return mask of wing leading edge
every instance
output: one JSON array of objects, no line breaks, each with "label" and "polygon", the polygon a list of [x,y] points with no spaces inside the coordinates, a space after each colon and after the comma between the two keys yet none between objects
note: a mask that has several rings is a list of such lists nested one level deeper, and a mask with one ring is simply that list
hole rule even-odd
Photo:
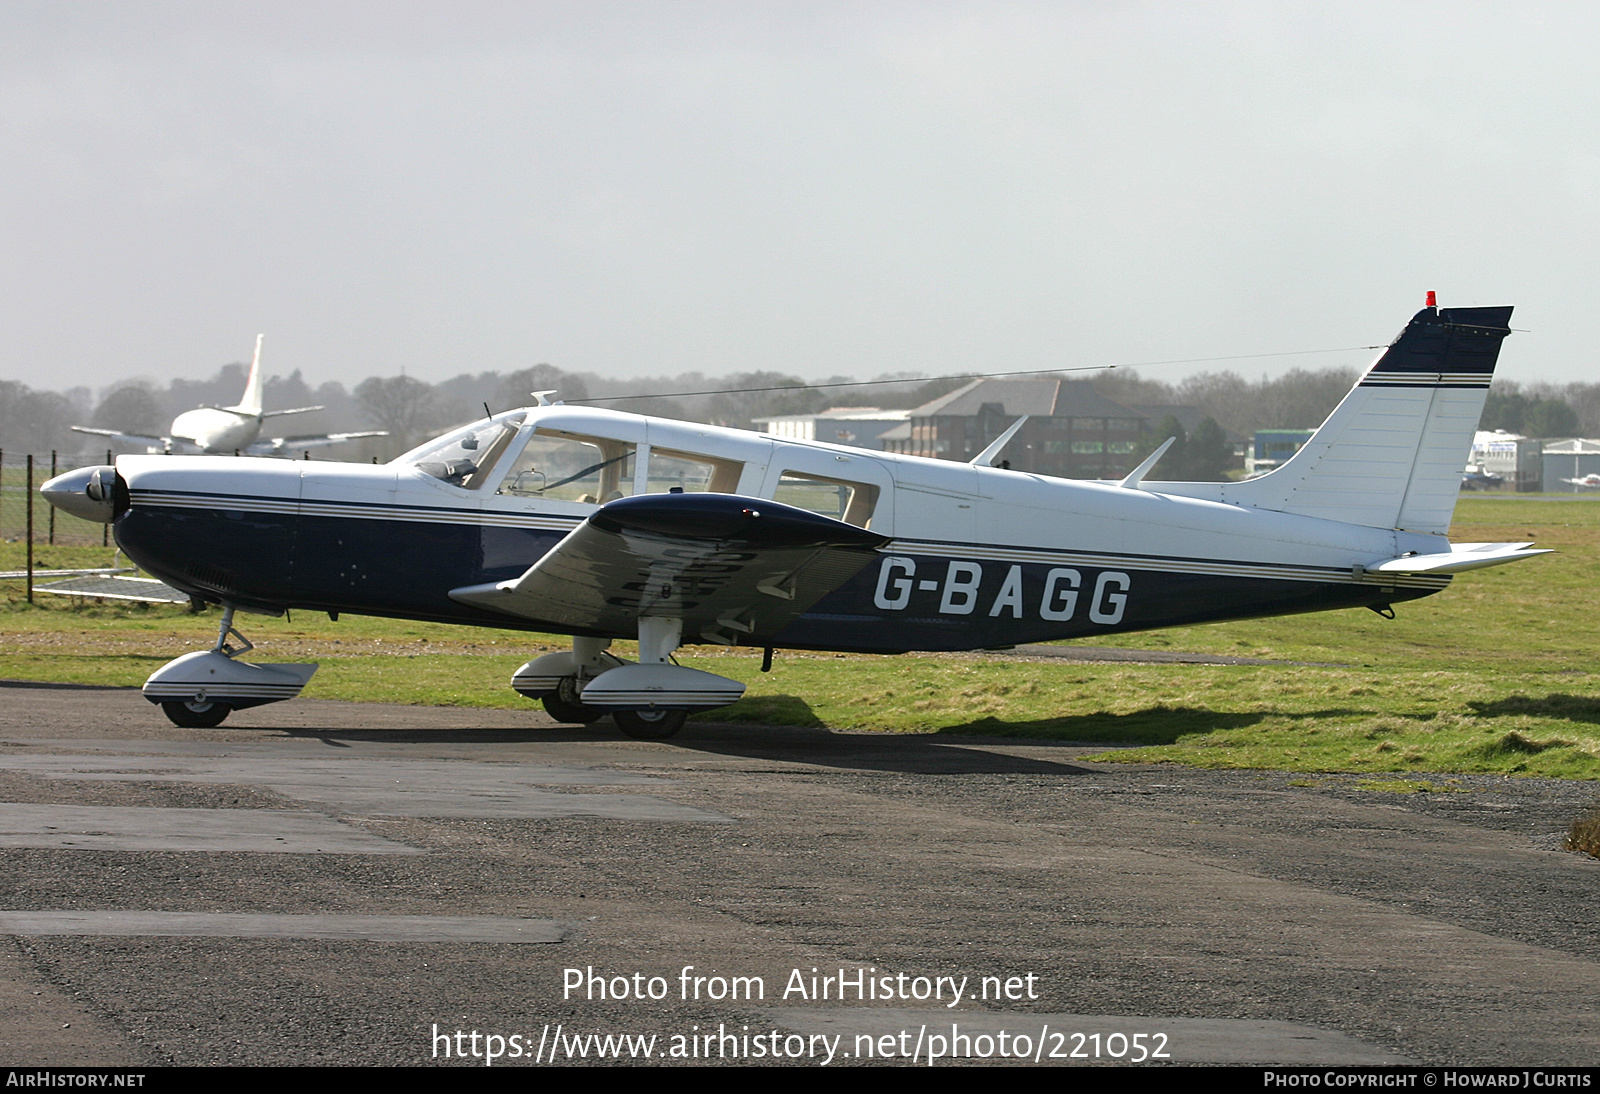
[{"label": "wing leading edge", "polygon": [[684,641],[760,644],[868,565],[889,537],[800,509],[767,500],[698,493],[637,496],[613,501],[589,517],[516,580],[452,589],[451,598],[473,606],[565,627],[617,635],[634,634],[643,617],[681,620]]}]

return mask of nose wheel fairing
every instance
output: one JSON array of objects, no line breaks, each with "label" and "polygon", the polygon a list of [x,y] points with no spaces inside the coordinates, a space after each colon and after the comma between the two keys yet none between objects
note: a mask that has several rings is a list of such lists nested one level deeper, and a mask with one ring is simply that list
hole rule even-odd
[{"label": "nose wheel fairing", "polygon": [[295,698],[316,671],[317,664],[254,664],[238,661],[219,651],[201,651],[184,655],[168,663],[151,675],[141,690],[145,698],[154,703],[172,702],[222,703],[235,710]]},{"label": "nose wheel fairing", "polygon": [[[159,705],[175,725],[185,728],[207,728],[219,725],[230,711],[296,698],[319,666],[315,663],[260,665],[236,659],[254,647],[233,626],[234,608],[226,607],[223,613],[216,642],[212,649],[185,654],[164,665],[148,678],[141,691],[146,700]],[[239,646],[230,645],[229,638],[238,640]]]}]

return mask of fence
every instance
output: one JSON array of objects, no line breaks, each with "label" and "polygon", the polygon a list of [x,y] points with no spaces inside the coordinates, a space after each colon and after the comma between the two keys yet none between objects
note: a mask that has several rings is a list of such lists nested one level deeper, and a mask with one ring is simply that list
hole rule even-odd
[{"label": "fence", "polygon": [[78,457],[64,463],[57,453],[29,454],[0,448],[0,539],[8,543],[68,546],[109,546],[109,526],[71,516],[50,505],[38,492],[39,486],[55,474],[82,465]]}]

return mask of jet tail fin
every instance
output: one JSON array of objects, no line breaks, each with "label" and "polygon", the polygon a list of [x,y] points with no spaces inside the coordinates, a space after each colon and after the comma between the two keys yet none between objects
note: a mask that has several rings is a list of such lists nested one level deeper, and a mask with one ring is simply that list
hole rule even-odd
[{"label": "jet tail fin", "polygon": [[1447,533],[1460,488],[1460,478],[1488,393],[1502,341],[1509,332],[1510,307],[1439,309],[1431,305],[1419,312],[1299,452],[1279,468],[1257,479],[1225,486],[1223,499],[1239,504],[1368,526],[1437,534]]},{"label": "jet tail fin", "polygon": [[262,415],[264,381],[260,372],[261,349],[264,335],[258,334],[251,366],[244,395],[239,404],[228,409],[242,413],[257,416]]}]

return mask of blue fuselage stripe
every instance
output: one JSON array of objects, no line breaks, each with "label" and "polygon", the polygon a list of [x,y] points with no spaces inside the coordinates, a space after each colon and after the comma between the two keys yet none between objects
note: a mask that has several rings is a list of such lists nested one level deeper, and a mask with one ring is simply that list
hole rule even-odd
[{"label": "blue fuselage stripe", "polygon": [[[1354,578],[1350,571],[1330,568],[923,541],[900,541],[882,549],[881,557],[775,634],[740,636],[741,644],[804,648],[890,651],[974,649],[1233,618],[1398,602],[1428,595],[1447,584],[1446,578]],[[387,517],[364,505],[360,516],[334,516],[289,500],[230,506],[231,498],[141,497],[116,525],[117,541],[142,568],[183,590],[247,607],[345,612],[527,630],[572,630],[479,609],[450,599],[450,589],[516,579],[563,538],[578,520],[546,517],[484,522],[478,513],[442,520],[447,510],[427,510],[430,519],[415,519],[416,507],[391,507]]]}]

